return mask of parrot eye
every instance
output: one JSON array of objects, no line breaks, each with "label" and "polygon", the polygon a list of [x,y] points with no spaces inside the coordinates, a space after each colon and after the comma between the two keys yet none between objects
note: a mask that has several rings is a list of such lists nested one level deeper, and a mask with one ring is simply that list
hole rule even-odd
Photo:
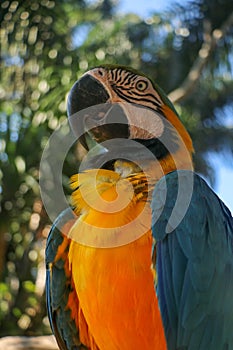
[{"label": "parrot eye", "polygon": [[136,88],[140,91],[144,91],[148,86],[148,83],[147,82],[143,80],[139,80],[136,84]]}]

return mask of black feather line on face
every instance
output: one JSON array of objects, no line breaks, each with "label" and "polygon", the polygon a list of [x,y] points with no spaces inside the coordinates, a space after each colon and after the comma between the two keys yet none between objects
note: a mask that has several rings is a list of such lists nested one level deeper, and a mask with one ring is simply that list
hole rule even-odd
[{"label": "black feather line on face", "polygon": [[174,106],[167,96],[163,89],[150,78],[143,73],[131,67],[127,66],[114,64],[115,65],[109,64],[104,64],[92,68],[103,68],[107,70],[107,71],[111,71],[115,69],[120,69],[138,76],[144,77],[148,79],[151,83],[153,87],[160,97],[163,102],[175,113],[178,118],[179,118],[179,116]]},{"label": "black feather line on face", "polygon": [[119,97],[129,103],[134,103],[138,104],[143,107],[142,102],[149,103],[155,107],[153,108],[147,105],[144,107],[150,108],[154,110],[159,110],[161,106],[161,104],[156,102],[155,99],[152,101],[149,99],[142,97],[147,95],[139,95],[138,93],[139,98],[138,98],[132,95],[135,95],[135,93],[130,94],[130,97],[128,97],[124,94],[114,85],[112,85],[113,90],[114,90]]}]

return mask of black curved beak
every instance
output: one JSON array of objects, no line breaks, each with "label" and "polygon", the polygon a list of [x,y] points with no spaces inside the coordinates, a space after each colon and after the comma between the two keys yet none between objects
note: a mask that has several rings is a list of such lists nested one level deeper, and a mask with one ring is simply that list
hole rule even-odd
[{"label": "black curved beak", "polygon": [[101,83],[89,74],[86,74],[78,80],[73,86],[70,91],[68,99],[68,103],[67,107],[68,111],[68,117],[80,111],[89,107],[97,105],[102,103],[106,103],[109,98],[109,95],[106,90]]},{"label": "black curved beak", "polygon": [[122,138],[128,138],[129,133],[127,119],[122,108],[117,104],[111,103],[109,94],[101,83],[91,75],[87,73],[74,84],[69,94],[67,106],[69,121],[72,129],[84,147],[88,150],[98,143],[111,139],[119,137]]}]

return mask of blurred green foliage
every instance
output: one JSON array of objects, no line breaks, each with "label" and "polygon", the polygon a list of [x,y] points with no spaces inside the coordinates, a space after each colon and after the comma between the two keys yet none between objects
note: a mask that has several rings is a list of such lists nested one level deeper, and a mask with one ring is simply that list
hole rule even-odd
[{"label": "blurred green foliage", "polygon": [[[133,3],[131,13],[119,14],[116,1],[106,0],[99,1],[71,0],[2,0],[0,6],[1,36],[0,135],[0,194],[1,200],[0,243],[0,336],[8,334],[40,334],[50,332],[46,311],[44,289],[44,255],[45,241],[51,224],[41,202],[38,181],[39,162],[45,145],[50,135],[66,118],[66,99],[68,91],[77,78],[91,67],[103,63],[115,63],[132,66],[146,73],[168,93],[177,88],[185,79],[200,53],[206,35],[220,35],[224,33],[212,51],[193,88],[180,102],[178,109],[182,119],[192,136],[196,150],[195,162],[197,170],[214,181],[214,171],[208,162],[208,153],[213,152],[232,152],[233,146],[232,130],[229,126],[229,116],[233,108],[232,59],[233,35],[232,22],[233,2],[226,0],[196,0],[186,6],[174,5],[164,13],[152,12],[150,17],[145,19],[133,13]],[[68,182],[69,176],[76,171],[76,163],[75,152],[70,152],[64,163],[64,183]],[[206,25],[210,29],[206,33]]]}]

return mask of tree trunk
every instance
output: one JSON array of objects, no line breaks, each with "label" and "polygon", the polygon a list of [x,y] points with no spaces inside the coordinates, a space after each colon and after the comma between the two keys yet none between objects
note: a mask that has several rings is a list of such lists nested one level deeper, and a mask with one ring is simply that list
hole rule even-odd
[{"label": "tree trunk", "polygon": [[4,337],[0,339],[0,350],[58,350],[58,347],[56,342],[54,336],[50,335],[51,336],[24,337],[26,336],[10,336]]}]

